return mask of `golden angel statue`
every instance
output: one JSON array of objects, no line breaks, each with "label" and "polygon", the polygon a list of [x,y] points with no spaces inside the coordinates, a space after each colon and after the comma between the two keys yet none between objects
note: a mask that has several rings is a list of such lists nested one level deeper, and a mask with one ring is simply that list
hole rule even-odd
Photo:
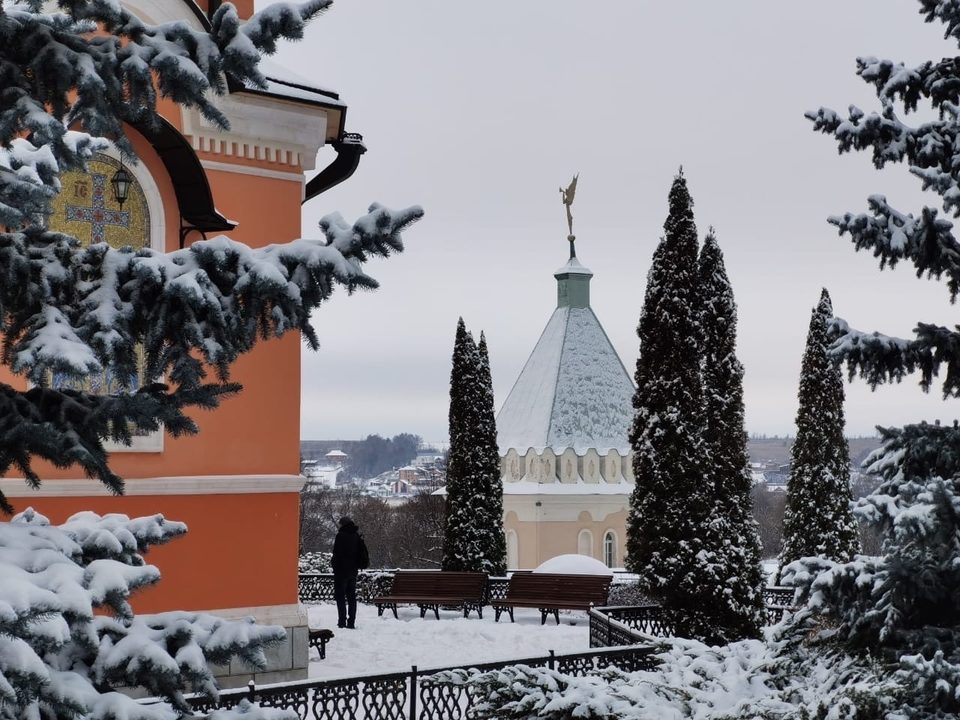
[{"label": "golden angel statue", "polygon": [[573,203],[575,195],[578,178],[578,173],[573,176],[572,181],[565,190],[561,187],[559,190],[562,196],[562,203],[565,207],[568,225],[569,238],[572,242],[573,236],[573,221],[571,207]]}]

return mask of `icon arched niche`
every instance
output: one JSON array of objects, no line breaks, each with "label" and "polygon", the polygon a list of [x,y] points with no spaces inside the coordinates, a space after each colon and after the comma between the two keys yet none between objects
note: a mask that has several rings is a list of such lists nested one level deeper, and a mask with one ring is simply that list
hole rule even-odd
[{"label": "icon arched niche", "polygon": [[[156,181],[144,163],[123,162],[117,150],[109,149],[98,153],[88,162],[86,170],[67,171],[61,175],[61,191],[53,201],[47,224],[50,229],[75,237],[83,247],[104,242],[114,248],[129,246],[136,249],[147,248],[164,252],[166,227],[163,201]],[[135,376],[121,377],[108,368],[77,382],[51,373],[50,382],[55,387],[68,386],[94,393],[110,394],[134,391],[147,381],[144,372],[145,361],[141,353],[138,362],[138,371]],[[163,452],[163,431],[157,430],[148,432],[135,432],[130,446],[107,441],[104,446],[111,452]],[[122,167],[131,177],[127,198],[121,203],[115,196],[111,181]]]}]

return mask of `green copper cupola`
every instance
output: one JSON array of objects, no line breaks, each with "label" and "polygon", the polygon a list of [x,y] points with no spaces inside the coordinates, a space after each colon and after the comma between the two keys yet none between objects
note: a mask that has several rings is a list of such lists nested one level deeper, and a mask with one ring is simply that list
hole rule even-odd
[{"label": "green copper cupola", "polygon": [[583,308],[590,308],[590,299],[589,295],[590,283],[593,273],[587,268],[580,264],[575,256],[553,274],[558,283],[558,307]]}]

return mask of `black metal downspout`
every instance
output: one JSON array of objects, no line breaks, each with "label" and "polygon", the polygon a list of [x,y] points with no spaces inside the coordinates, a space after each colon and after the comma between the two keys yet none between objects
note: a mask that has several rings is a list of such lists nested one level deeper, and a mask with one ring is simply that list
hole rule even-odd
[{"label": "black metal downspout", "polygon": [[338,156],[325,168],[306,184],[303,204],[351,177],[357,169],[361,157],[367,150],[363,142],[362,134],[354,133],[343,133],[340,139],[331,143]]}]

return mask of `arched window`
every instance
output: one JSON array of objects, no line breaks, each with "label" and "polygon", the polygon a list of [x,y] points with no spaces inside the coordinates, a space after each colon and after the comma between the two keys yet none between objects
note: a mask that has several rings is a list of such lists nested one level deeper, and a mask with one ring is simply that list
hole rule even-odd
[{"label": "arched window", "polygon": [[604,562],[607,566],[612,568],[616,566],[617,560],[617,539],[615,534],[611,529],[605,533],[603,551],[604,549]]},{"label": "arched window", "polygon": [[578,539],[578,554],[593,557],[593,539],[591,531],[587,529],[584,529],[579,532]]}]

